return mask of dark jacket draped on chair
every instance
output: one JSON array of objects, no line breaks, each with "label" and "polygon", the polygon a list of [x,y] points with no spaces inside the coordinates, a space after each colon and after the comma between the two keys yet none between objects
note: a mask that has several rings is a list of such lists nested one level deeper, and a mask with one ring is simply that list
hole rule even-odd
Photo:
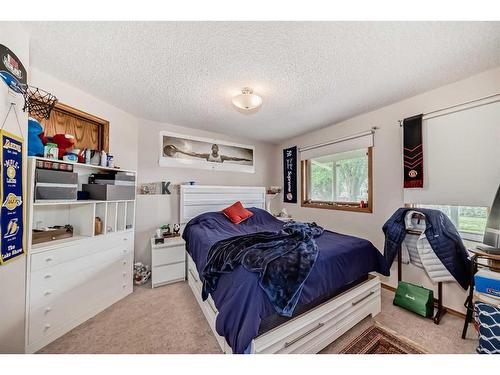
[{"label": "dark jacket draped on chair", "polygon": [[468,253],[456,228],[449,218],[442,212],[438,210],[420,208],[416,209],[412,208],[399,208],[387,221],[382,228],[385,235],[384,255],[389,268],[392,263],[406,235],[405,217],[407,212],[411,210],[420,212],[426,216],[426,225],[425,234],[430,245],[437,256],[442,263],[456,280],[464,289],[468,288],[470,281],[470,261]]}]

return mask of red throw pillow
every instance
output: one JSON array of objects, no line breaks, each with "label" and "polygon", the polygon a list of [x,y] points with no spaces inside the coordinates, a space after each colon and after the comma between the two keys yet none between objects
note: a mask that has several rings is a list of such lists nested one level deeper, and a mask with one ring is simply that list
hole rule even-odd
[{"label": "red throw pillow", "polygon": [[223,210],[222,211],[226,217],[231,220],[234,224],[238,224],[252,216],[254,216],[252,212],[244,208],[240,201],[237,201],[237,202]]}]

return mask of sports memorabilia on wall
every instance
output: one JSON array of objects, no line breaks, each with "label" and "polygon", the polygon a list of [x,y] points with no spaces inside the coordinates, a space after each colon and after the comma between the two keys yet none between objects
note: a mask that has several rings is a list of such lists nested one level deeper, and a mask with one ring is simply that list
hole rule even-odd
[{"label": "sports memorabilia on wall", "polygon": [[404,167],[404,188],[423,188],[423,157],[422,134],[422,114],[420,114],[403,120],[403,159]]},{"label": "sports memorabilia on wall", "polygon": [[[4,126],[10,114],[14,114],[19,130],[19,134],[23,134],[15,106],[15,99],[11,101],[0,130],[0,142],[1,146],[0,157],[0,200],[1,204],[0,211],[0,265],[22,256],[25,252],[24,241],[24,200],[23,177],[23,153],[24,141],[22,136],[15,135],[4,130]],[[27,87],[27,73],[21,61],[11,50],[0,43],[0,77],[13,93],[24,94]]]},{"label": "sports memorabilia on wall", "polygon": [[0,264],[3,264],[23,255],[25,250],[24,247],[24,207],[23,184],[23,150],[24,144],[23,139],[0,129],[0,137],[2,148],[0,155],[1,169],[1,190],[0,195],[2,204],[0,211],[1,222],[0,233],[1,234],[0,243],[1,254],[0,259]]},{"label": "sports memorabilia on wall", "polygon": [[171,167],[208,169],[226,171],[255,173],[254,155],[255,151],[253,146],[244,145],[206,138],[188,136],[167,132],[160,132],[160,158],[159,162],[160,166],[167,166]]},{"label": "sports memorabilia on wall", "polygon": [[10,89],[19,94],[23,94],[25,87],[27,83],[27,75],[26,70],[18,57],[8,48],[2,44],[0,44],[0,76],[5,83]]},{"label": "sports memorabilia on wall", "polygon": [[283,201],[286,203],[297,203],[297,147],[295,146],[283,150],[283,179],[284,183],[283,192]]}]

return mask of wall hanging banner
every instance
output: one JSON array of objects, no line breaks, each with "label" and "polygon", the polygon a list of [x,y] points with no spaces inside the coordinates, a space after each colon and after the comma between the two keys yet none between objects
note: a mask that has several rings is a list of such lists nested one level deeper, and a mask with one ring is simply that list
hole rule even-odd
[{"label": "wall hanging banner", "polygon": [[423,172],[423,157],[422,134],[422,114],[404,119],[403,124],[403,154],[404,176],[404,188],[422,188],[424,179]]},{"label": "wall hanging banner", "polygon": [[23,93],[24,89],[23,88],[27,82],[27,72],[19,58],[7,47],[0,43],[0,77],[5,83],[8,86],[17,93]]},{"label": "wall hanging banner", "polygon": [[283,196],[283,201],[286,203],[297,203],[297,147],[295,146],[283,150],[283,164],[284,174],[283,179],[284,183]]},{"label": "wall hanging banner", "polygon": [[1,167],[1,190],[0,194],[2,203],[0,213],[1,222],[0,231],[0,265],[21,256],[24,254],[24,246],[23,242],[24,234],[24,215],[23,182],[23,139],[0,129],[0,137],[2,148],[0,155]]}]

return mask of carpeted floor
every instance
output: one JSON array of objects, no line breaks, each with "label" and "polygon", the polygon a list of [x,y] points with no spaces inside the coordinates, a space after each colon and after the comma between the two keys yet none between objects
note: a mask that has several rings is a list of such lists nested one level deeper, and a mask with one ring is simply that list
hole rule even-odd
[{"label": "carpeted floor", "polygon": [[[38,353],[222,353],[186,281],[153,289],[147,286],[137,287],[132,294],[45,347]],[[440,326],[435,325],[431,320],[422,318],[392,305],[393,292],[382,289],[382,312],[374,319],[378,324],[415,343],[429,353],[474,353],[477,342],[473,329],[469,329],[469,337],[466,341],[460,338],[463,320],[449,314],[444,316]],[[369,316],[325,349],[320,353],[337,353],[375,322]]]}]

